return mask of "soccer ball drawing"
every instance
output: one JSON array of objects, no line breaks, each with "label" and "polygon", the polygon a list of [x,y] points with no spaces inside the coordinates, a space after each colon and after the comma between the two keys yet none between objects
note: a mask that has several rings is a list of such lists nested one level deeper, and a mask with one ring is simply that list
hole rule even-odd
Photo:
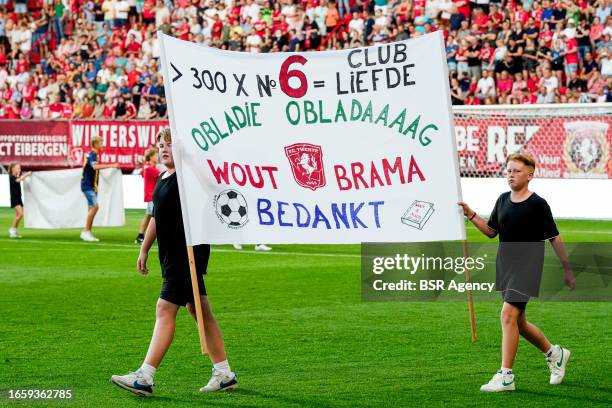
[{"label": "soccer ball drawing", "polygon": [[246,200],[242,194],[235,190],[229,189],[223,191],[216,196],[215,197],[214,204],[216,213],[219,220],[225,224],[230,228],[240,228],[247,224],[248,220],[248,206]]}]

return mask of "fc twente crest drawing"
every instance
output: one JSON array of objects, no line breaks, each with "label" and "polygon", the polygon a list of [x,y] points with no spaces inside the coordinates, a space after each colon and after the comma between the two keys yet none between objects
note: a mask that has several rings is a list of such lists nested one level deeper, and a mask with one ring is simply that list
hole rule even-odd
[{"label": "fc twente crest drawing", "polygon": [[309,188],[313,191],[326,185],[323,163],[323,156],[321,147],[316,145],[305,143],[297,143],[292,145],[285,147],[285,153],[289,161],[295,181],[301,186],[305,188]]}]

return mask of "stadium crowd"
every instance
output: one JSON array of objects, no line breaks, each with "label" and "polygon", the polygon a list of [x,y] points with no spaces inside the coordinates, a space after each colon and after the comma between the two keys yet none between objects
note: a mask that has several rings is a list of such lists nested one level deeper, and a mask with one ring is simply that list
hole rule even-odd
[{"label": "stadium crowd", "polygon": [[612,102],[612,0],[477,0],[298,0],[0,0],[0,117],[7,119],[48,119],[71,118],[102,119],[166,119],[167,113],[156,36],[158,30],[182,39],[230,50],[248,52],[308,51],[350,48],[412,38],[431,31],[444,30],[453,105]]}]

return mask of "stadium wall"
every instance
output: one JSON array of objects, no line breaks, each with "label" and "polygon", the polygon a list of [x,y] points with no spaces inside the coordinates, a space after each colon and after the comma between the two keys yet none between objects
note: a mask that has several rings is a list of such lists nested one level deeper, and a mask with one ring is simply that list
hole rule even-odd
[{"label": "stadium wall", "polygon": [[[534,179],[531,184],[531,188],[548,201],[556,218],[583,219],[601,219],[612,220],[612,180],[608,179]],[[505,178],[462,178],[461,181],[464,199],[473,208],[482,215],[488,215],[500,193],[509,190]],[[144,209],[143,196],[143,180],[141,176],[131,175],[123,175],[123,195],[125,208],[136,209]],[[8,175],[0,175],[0,207],[9,207]]]}]

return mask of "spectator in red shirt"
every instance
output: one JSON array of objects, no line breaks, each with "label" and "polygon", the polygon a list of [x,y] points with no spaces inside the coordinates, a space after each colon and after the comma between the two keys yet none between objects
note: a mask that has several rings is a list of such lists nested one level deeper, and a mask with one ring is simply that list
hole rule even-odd
[{"label": "spectator in red shirt", "polygon": [[140,52],[141,48],[141,43],[137,42],[134,35],[130,33],[127,40],[125,45],[126,53],[127,56],[132,56],[130,55],[138,56]]},{"label": "spectator in red shirt", "polygon": [[501,71],[501,75],[497,82],[497,92],[500,98],[504,98],[510,94],[512,90],[513,84],[513,79],[509,76],[508,71]]},{"label": "spectator in red shirt", "polygon": [[[189,39],[190,27],[189,22],[189,18],[185,17],[182,23],[176,32],[176,35],[179,39],[187,41]],[[218,15],[215,14],[215,16],[218,20]]]},{"label": "spectator in red shirt", "polygon": [[12,100],[9,106],[6,107],[4,118],[7,119],[11,120],[20,119],[20,109],[17,101],[13,100]]},{"label": "spectator in red shirt", "polygon": [[115,107],[114,103],[112,99],[107,99],[105,102],[103,111],[102,112],[102,118],[107,119],[114,119],[115,117],[116,112],[115,111]]},{"label": "spectator in red shirt", "polygon": [[472,23],[478,25],[479,29],[481,32],[486,28],[489,18],[489,16],[483,12],[482,8],[478,7],[474,10],[474,14],[472,19]]},{"label": "spectator in red shirt", "polygon": [[211,29],[211,38],[213,42],[214,43],[218,43],[221,41],[223,32],[223,23],[220,19],[218,14],[213,15],[213,23]]},{"label": "spectator in red shirt", "polygon": [[571,73],[577,72],[579,59],[578,56],[578,43],[576,37],[568,38],[565,34],[561,34],[561,38],[564,42],[564,52],[561,54],[564,56],[565,68],[565,72],[567,79],[568,83],[571,76]]},{"label": "spectator in red shirt", "polygon": [[133,102],[132,103],[132,98],[131,94],[125,94],[124,97],[125,98],[126,112],[124,119],[127,120],[131,120],[136,118],[137,113],[137,109]]},{"label": "spectator in red shirt", "polygon": [[503,14],[499,12],[499,8],[497,4],[491,4],[490,6],[489,19],[494,22],[494,27],[497,28],[501,27],[502,21],[503,23],[504,16]]},{"label": "spectator in red shirt", "polygon": [[470,18],[470,2],[467,0],[452,0],[453,5],[457,7],[458,12],[464,16],[466,20]]},{"label": "spectator in red shirt", "polygon": [[477,98],[473,93],[469,93],[464,102],[465,105],[480,105],[482,104],[480,99]]},{"label": "spectator in red shirt", "polygon": [[63,105],[62,117],[65,119],[72,119],[74,115],[74,111],[73,102],[72,98],[70,96],[66,95],[66,99],[65,103],[61,104]]},{"label": "spectator in red shirt", "polygon": [[63,115],[64,107],[62,103],[60,103],[59,99],[59,95],[54,95],[52,101],[52,102],[48,107],[49,111],[49,115],[51,119],[60,119]]}]

